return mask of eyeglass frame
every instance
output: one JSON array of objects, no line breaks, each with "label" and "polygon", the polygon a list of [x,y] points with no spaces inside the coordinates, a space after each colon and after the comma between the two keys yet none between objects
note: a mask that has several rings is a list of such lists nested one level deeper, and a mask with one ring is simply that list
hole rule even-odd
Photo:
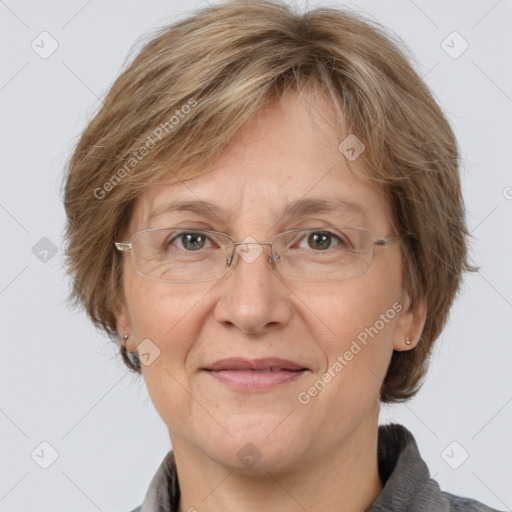
[{"label": "eyeglass frame", "polygon": [[332,225],[316,228],[304,228],[284,231],[275,235],[271,241],[239,241],[235,242],[230,235],[220,232],[212,230],[197,228],[180,227],[152,228],[142,230],[132,234],[130,238],[130,242],[114,242],[115,247],[120,253],[131,252],[133,261],[132,241],[135,236],[141,233],[156,231],[171,230],[175,230],[208,233],[212,233],[223,236],[229,239],[233,245],[233,249],[232,253],[226,262],[226,271],[220,276],[207,279],[197,280],[169,280],[154,278],[146,275],[136,270],[136,273],[145,278],[161,282],[178,283],[191,283],[212,281],[224,277],[237,263],[232,264],[235,259],[236,247],[243,244],[271,245],[271,256],[268,261],[279,273],[284,279],[308,282],[334,282],[346,280],[365,275],[373,262],[374,256],[374,252],[372,252],[372,258],[367,269],[364,273],[340,279],[328,280],[305,280],[293,278],[289,278],[283,275],[279,268],[273,255],[273,244],[276,237],[290,233],[305,231],[319,231],[326,230],[330,228],[342,228],[367,232],[372,239],[374,246],[378,246],[389,247],[394,243],[410,235],[410,232],[403,235],[396,235],[377,239],[373,238],[371,232],[363,228],[357,228],[341,225]]}]

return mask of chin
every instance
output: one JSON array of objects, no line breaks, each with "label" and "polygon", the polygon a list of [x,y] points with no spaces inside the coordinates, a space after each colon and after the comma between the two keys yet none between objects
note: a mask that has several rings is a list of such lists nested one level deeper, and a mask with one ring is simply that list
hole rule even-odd
[{"label": "chin", "polygon": [[220,439],[211,439],[207,446],[203,446],[205,452],[218,463],[238,473],[256,475],[264,475],[290,471],[297,465],[298,459],[302,457],[307,446],[307,437],[297,428],[291,430],[292,425],[286,425],[281,424],[283,417],[278,418],[273,415],[266,418],[258,414],[258,420],[254,420],[250,423],[244,422],[231,423],[227,429],[231,435],[226,434]]},{"label": "chin", "polygon": [[266,445],[262,447],[256,445],[252,442],[248,441],[235,451],[231,448],[229,452],[223,451],[210,454],[216,463],[220,464],[232,471],[240,474],[268,476],[269,473],[273,475],[290,472],[297,467],[297,462],[300,454],[290,450],[284,451],[281,447],[276,449],[275,447]]}]

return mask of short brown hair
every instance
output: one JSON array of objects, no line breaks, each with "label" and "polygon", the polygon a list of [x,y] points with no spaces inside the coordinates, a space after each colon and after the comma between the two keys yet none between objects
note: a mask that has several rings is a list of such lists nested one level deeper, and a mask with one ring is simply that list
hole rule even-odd
[{"label": "short brown hair", "polygon": [[[391,208],[396,234],[412,233],[403,242],[403,285],[414,307],[422,299],[427,307],[427,318],[419,342],[413,350],[394,352],[380,393],[383,403],[410,399],[421,386],[433,344],[445,324],[453,300],[460,286],[463,271],[476,269],[467,262],[467,232],[459,177],[458,150],[453,131],[427,87],[409,62],[410,56],[402,43],[374,21],[347,10],[322,7],[301,14],[278,2],[234,0],[198,11],[192,16],[159,30],[145,45],[108,92],[103,105],[82,134],[67,169],[65,184],[65,206],[67,217],[67,269],[73,277],[72,300],[84,306],[93,323],[118,339],[114,310],[122,299],[121,260],[112,243],[126,226],[134,200],[145,188],[174,176],[177,181],[200,175],[228,144],[236,132],[269,103],[282,97],[288,90],[302,90],[319,87],[328,94],[344,123],[367,147],[360,157],[370,178],[380,185]],[[127,366],[134,369],[122,351]]]}]

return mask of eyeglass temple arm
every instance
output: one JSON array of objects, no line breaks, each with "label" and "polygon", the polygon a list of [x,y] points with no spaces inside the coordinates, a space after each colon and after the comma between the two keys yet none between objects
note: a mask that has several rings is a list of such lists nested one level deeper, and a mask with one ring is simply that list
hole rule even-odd
[{"label": "eyeglass temple arm", "polygon": [[115,246],[118,250],[122,252],[125,251],[130,251],[131,249],[131,243],[127,243],[115,242]]},{"label": "eyeglass temple arm", "polygon": [[374,240],[375,245],[385,246],[389,246],[393,244],[395,242],[399,240],[408,236],[408,234],[403,235],[388,237],[382,239]]}]

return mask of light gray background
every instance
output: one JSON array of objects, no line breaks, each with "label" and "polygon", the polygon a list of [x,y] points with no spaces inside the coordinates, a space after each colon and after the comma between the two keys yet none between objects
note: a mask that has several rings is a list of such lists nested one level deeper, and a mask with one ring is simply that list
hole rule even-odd
[{"label": "light gray background", "polygon": [[[0,511],[127,511],[140,503],[155,470],[170,447],[167,429],[154,410],[144,386],[121,365],[110,342],[90,325],[84,314],[72,312],[66,304],[67,286],[62,269],[62,236],[65,219],[60,194],[60,184],[64,166],[80,134],[141,36],[204,5],[207,1],[60,0],[42,1],[0,0],[0,33],[3,63],[0,70],[1,182],[0,196],[1,248],[0,305],[2,328],[0,419],[1,442]],[[412,430],[431,471],[444,490],[475,498],[501,510],[512,510],[512,419],[511,346],[512,290],[511,259],[512,176],[510,162],[512,106],[512,1],[377,0],[344,3],[373,17],[402,37],[416,55],[417,65],[455,127],[463,153],[463,183],[470,229],[475,238],[472,254],[482,271],[466,278],[464,288],[453,309],[450,322],[439,340],[427,382],[417,397],[408,404],[383,409],[381,421],[396,420]],[[441,43],[455,30],[469,43],[469,48],[456,59],[447,54]],[[58,49],[45,60],[30,47],[45,30],[58,42]],[[48,469],[42,469],[30,456],[35,449],[41,463],[51,452],[39,443],[48,442],[60,455]],[[39,240],[46,236],[57,248],[57,254],[44,263]],[[464,41],[452,37],[445,42],[457,53]],[[450,468],[460,460],[464,449],[470,456],[458,469]],[[440,454],[455,440],[459,444],[443,458]]]}]

